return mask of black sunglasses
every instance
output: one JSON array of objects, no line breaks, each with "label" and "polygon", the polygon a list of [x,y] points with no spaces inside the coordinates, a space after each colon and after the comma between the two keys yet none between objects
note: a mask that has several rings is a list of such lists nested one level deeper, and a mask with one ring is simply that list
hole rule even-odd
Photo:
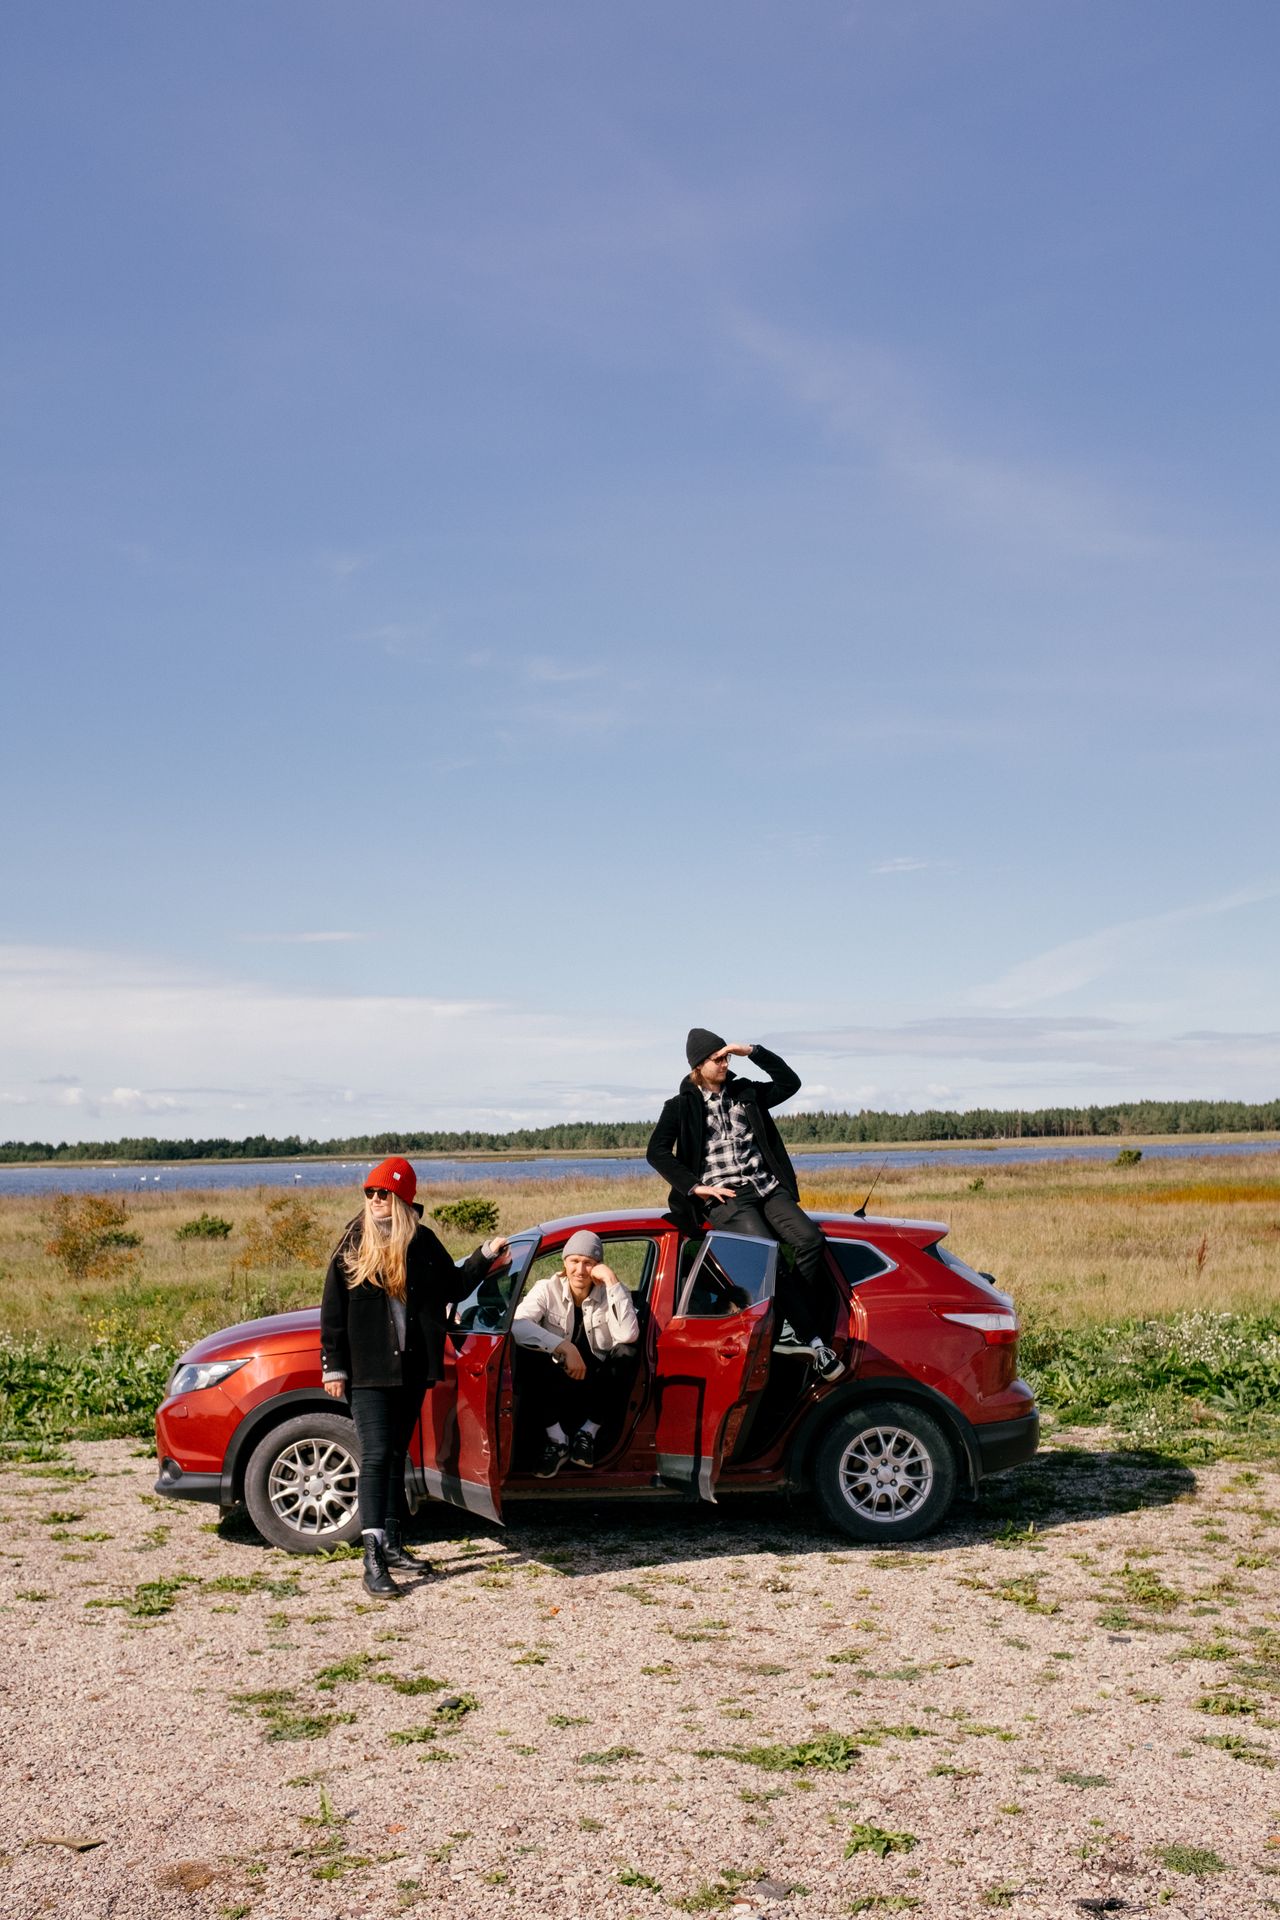
[{"label": "black sunglasses", "polygon": [[388,1189],[365,1187],[364,1192],[365,1200],[372,1200],[379,1197],[389,1199],[394,1197]]}]

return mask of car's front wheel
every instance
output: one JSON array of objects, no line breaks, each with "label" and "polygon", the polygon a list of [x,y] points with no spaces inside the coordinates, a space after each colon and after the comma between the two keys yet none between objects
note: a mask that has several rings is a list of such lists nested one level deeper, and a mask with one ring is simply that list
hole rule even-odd
[{"label": "car's front wheel", "polygon": [[911,1403],[884,1401],[858,1407],[837,1419],[819,1442],[812,1470],[812,1483],[827,1514],[840,1529],[858,1540],[888,1543],[919,1538],[939,1524],[952,1503],[956,1485],[956,1460],[946,1435],[931,1416]]},{"label": "car's front wheel", "polygon": [[319,1410],[294,1416],[269,1432],[255,1449],[247,1465],[244,1482],[244,1501],[256,1529],[272,1544],[294,1553],[312,1553],[357,1540],[360,1535],[358,1504],[359,1451],[351,1418]]}]

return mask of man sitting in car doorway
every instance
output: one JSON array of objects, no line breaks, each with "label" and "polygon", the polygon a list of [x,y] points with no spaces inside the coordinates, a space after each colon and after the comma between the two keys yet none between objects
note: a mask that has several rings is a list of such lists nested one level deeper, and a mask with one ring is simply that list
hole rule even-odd
[{"label": "man sitting in car doorway", "polygon": [[[675,1096],[666,1102],[646,1149],[649,1163],[670,1182],[670,1214],[686,1232],[698,1232],[704,1218],[713,1229],[775,1240],[794,1254],[794,1273],[779,1263],[776,1306],[794,1331],[796,1345],[822,1379],[836,1379],[842,1371],[842,1360],[824,1341],[814,1300],[824,1259],[822,1234],[798,1204],[798,1178],[769,1110],[794,1096],[802,1082],[786,1062],[759,1044],[728,1043],[709,1030],[692,1028],[686,1041],[690,1071]],[[728,1069],[731,1056],[749,1057],[773,1077],[763,1082],[740,1078]]]},{"label": "man sitting in car doorway", "polygon": [[612,1410],[628,1395],[639,1350],[639,1324],[629,1291],[603,1261],[603,1245],[596,1233],[582,1229],[571,1236],[563,1249],[563,1271],[538,1280],[517,1308],[513,1329],[515,1341],[525,1352],[521,1389],[531,1396],[546,1437],[537,1476],[551,1478],[567,1463],[589,1469],[595,1466],[597,1437]]}]

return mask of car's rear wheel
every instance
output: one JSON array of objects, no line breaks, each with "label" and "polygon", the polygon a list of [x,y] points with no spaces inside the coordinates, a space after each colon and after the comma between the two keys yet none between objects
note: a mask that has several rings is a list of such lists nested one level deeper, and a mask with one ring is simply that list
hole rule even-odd
[{"label": "car's rear wheel", "polygon": [[313,1553],[358,1540],[360,1533],[358,1507],[359,1450],[352,1421],[340,1414],[318,1411],[294,1416],[269,1432],[253,1451],[244,1476],[244,1501],[255,1527],[272,1544],[294,1553]]},{"label": "car's rear wheel", "polygon": [[858,1540],[888,1542],[918,1539],[939,1524],[952,1503],[956,1485],[956,1464],[951,1445],[939,1424],[927,1413],[910,1403],[885,1401],[863,1405],[838,1418],[819,1442],[812,1472],[813,1485],[827,1514],[840,1529]]}]

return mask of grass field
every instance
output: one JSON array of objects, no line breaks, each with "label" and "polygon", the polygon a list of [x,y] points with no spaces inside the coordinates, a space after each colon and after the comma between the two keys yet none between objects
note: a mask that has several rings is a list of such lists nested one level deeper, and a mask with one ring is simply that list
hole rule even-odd
[{"label": "grass field", "polygon": [[[1274,1151],[1232,1159],[1147,1160],[1130,1168],[1085,1161],[980,1169],[942,1157],[925,1167],[884,1169],[871,1210],[948,1222],[952,1247],[1013,1292],[1029,1333],[1022,1354],[1044,1400],[1082,1418],[1125,1415],[1149,1442],[1190,1431],[1210,1447],[1227,1434],[1268,1444],[1280,1410],[1280,1169]],[[27,1434],[46,1420],[61,1431],[145,1430],[139,1410],[181,1346],[221,1325],[317,1301],[325,1254],[359,1199],[348,1189],[129,1194],[125,1234],[141,1236],[137,1248],[119,1250],[116,1273],[71,1279],[45,1251],[51,1228],[48,1198],[5,1198],[0,1207],[0,1431]],[[651,1176],[541,1180],[532,1167],[528,1180],[494,1182],[488,1190],[507,1232],[559,1215],[660,1202],[663,1189]],[[266,1237],[272,1200],[309,1213],[310,1256],[246,1265],[246,1250]],[[852,1212],[865,1196],[869,1177],[861,1168],[806,1175],[801,1157],[802,1202],[812,1208]],[[227,1238],[178,1240],[177,1229],[203,1212],[231,1222]],[[479,1191],[470,1184],[429,1188],[427,1207]],[[454,1253],[467,1251],[476,1236],[443,1235]]]}]

